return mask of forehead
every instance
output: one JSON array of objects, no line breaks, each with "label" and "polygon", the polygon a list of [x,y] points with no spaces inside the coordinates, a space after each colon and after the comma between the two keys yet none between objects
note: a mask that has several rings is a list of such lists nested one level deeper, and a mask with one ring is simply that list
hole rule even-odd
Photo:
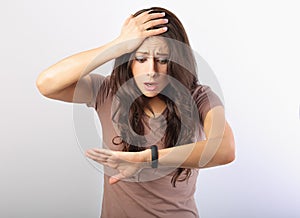
[{"label": "forehead", "polygon": [[167,54],[169,51],[168,46],[165,40],[161,37],[157,37],[153,36],[146,39],[144,41],[141,45],[137,50],[136,52],[148,53],[150,54],[163,53]]}]

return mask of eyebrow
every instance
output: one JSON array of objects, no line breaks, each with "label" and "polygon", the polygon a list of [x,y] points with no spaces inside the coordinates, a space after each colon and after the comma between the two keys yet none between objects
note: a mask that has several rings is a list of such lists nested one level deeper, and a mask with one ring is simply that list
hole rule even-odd
[{"label": "eyebrow", "polygon": [[[166,53],[162,53],[158,52],[157,54],[156,52],[156,55],[167,56],[170,54]],[[149,54],[149,52],[145,51],[138,51],[135,53],[144,54]]]}]

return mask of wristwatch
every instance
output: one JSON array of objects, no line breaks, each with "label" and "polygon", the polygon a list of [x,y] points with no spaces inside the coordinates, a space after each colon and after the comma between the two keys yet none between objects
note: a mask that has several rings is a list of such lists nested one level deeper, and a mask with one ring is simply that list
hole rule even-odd
[{"label": "wristwatch", "polygon": [[157,168],[158,166],[158,149],[157,145],[151,145],[150,150],[151,148],[151,167],[153,168]]}]

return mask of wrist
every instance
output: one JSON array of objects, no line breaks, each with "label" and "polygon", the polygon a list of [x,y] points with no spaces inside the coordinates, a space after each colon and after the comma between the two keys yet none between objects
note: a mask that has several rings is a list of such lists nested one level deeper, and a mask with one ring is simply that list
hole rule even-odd
[{"label": "wrist", "polygon": [[119,56],[130,52],[133,51],[128,48],[128,42],[127,42],[123,40],[119,37],[115,38],[112,42],[111,40],[111,45],[113,45],[116,49],[117,52],[118,50]]},{"label": "wrist", "polygon": [[143,168],[151,168],[151,149],[147,149],[145,150],[140,152],[141,156],[141,163]]},{"label": "wrist", "polygon": [[97,54],[97,58],[102,57],[103,57],[104,60],[105,58],[105,62],[111,60],[115,59],[121,56],[126,53],[125,49],[123,47],[121,41],[120,43],[118,39],[116,39],[109,42],[103,46],[96,48]]}]

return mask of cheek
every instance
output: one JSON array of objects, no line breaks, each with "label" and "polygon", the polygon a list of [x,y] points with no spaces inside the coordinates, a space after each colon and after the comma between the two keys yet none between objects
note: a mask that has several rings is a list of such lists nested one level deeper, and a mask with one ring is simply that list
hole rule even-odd
[{"label": "cheek", "polygon": [[147,76],[147,70],[144,65],[140,64],[139,64],[132,65],[132,69],[131,67],[133,77],[136,82],[143,81],[144,81]]},{"label": "cheek", "polygon": [[144,77],[145,77],[146,74],[144,74],[139,71],[140,72],[137,72],[133,73],[133,75],[134,79],[138,81],[139,80],[140,80]]},{"label": "cheek", "polygon": [[144,75],[136,71],[135,72],[133,71],[132,70],[133,78],[138,88],[141,88],[142,84],[143,86],[143,81],[145,80],[143,76]]},{"label": "cheek", "polygon": [[131,67],[131,70],[134,77],[138,77],[141,76],[144,71],[143,70],[143,66],[135,63],[133,63]]},{"label": "cheek", "polygon": [[143,83],[143,77],[140,75],[136,75],[135,77],[134,75],[134,80],[138,86],[142,83]]}]

